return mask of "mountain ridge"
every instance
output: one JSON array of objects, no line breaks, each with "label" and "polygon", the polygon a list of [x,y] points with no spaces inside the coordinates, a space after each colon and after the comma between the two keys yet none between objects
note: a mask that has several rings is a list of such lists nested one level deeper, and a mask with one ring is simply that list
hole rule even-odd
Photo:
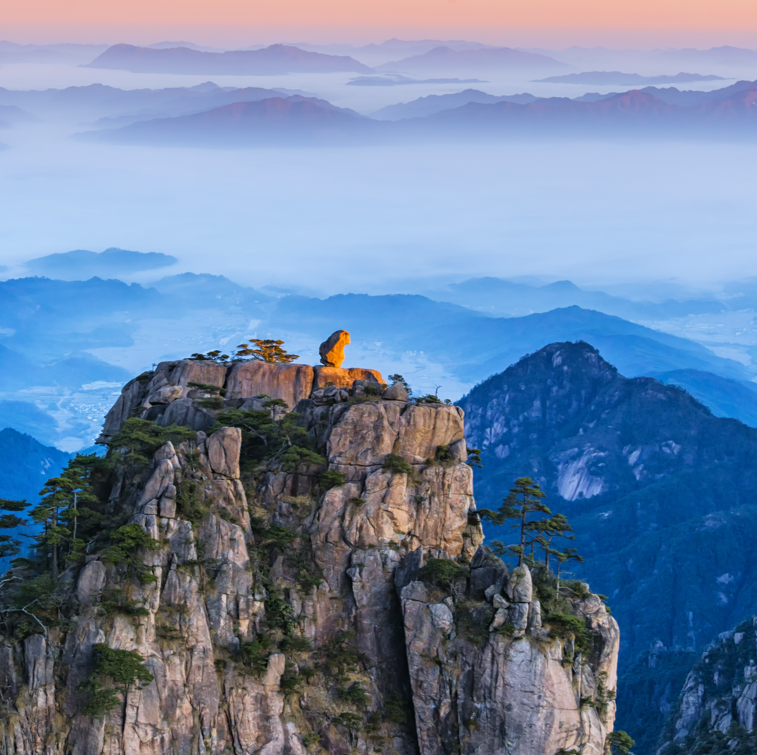
[{"label": "mountain ridge", "polygon": [[84,67],[124,70],[143,73],[267,75],[315,71],[322,72],[349,72],[368,73],[371,68],[347,56],[337,56],[305,51],[295,47],[277,44],[259,50],[244,50],[215,53],[179,47],[158,49],[119,44],[109,48]]}]

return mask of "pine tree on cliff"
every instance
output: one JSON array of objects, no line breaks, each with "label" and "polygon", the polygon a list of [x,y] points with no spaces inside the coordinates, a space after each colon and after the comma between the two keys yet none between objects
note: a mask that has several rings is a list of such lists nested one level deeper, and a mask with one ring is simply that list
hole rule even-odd
[{"label": "pine tree on cliff", "polygon": [[532,543],[543,550],[545,559],[545,566],[549,569],[550,556],[554,555],[556,556],[562,552],[559,549],[552,547],[552,543],[555,538],[565,538],[569,540],[575,540],[574,536],[570,534],[573,530],[568,521],[567,517],[560,513],[558,513],[549,518],[528,523],[526,526],[529,531],[534,533]]},{"label": "pine tree on cliff", "polygon": [[[0,558],[5,558],[18,555],[22,542],[10,535],[0,535]],[[12,529],[22,525],[26,524],[26,520],[20,517],[15,513],[5,513],[0,516],[0,529]],[[22,500],[18,501],[12,500],[0,499],[0,511],[7,512],[23,512],[28,505],[28,501]]]},{"label": "pine tree on cliff", "polygon": [[244,343],[239,345],[235,356],[240,357],[250,357],[254,360],[263,361],[271,363],[290,363],[300,358],[299,355],[291,354],[282,348],[284,340],[260,339],[250,339],[250,343]]},{"label": "pine tree on cliff", "polygon": [[77,535],[79,519],[100,516],[87,506],[98,501],[91,487],[91,474],[98,457],[92,456],[78,456],[71,460],[60,476],[49,479],[41,492],[42,498],[40,502],[30,513],[33,520],[43,526],[43,533],[37,537],[37,547],[43,550],[50,561],[50,572],[53,579],[57,580],[64,547],[66,556],[75,557],[83,552],[86,544]]},{"label": "pine tree on cliff", "polygon": [[503,503],[497,511],[483,509],[478,512],[482,519],[486,519],[497,525],[502,525],[509,519],[519,520],[513,526],[520,530],[520,545],[510,546],[509,550],[518,556],[518,565],[522,565],[525,557],[526,544],[529,522],[529,516],[533,514],[544,514],[551,515],[551,511],[541,500],[546,497],[539,484],[534,482],[531,478],[526,477],[517,479]]}]

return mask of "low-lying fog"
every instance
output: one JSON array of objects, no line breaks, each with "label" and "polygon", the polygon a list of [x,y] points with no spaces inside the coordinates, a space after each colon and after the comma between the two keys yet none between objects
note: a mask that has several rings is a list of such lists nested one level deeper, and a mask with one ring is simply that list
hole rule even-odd
[{"label": "low-lying fog", "polygon": [[[757,274],[754,164],[757,147],[751,144],[578,142],[486,144],[463,146],[224,150],[117,147],[78,143],[67,137],[87,126],[73,123],[41,123],[0,130],[0,140],[12,148],[0,153],[0,262],[10,267],[32,257],[79,248],[98,250],[113,246],[174,254],[184,270],[221,273],[252,285],[295,285],[314,292],[402,290],[399,279],[469,275],[566,277],[585,285],[672,278],[704,288],[723,280]],[[214,77],[219,86],[279,86],[311,92],[341,106],[367,113],[392,103],[474,87],[496,94],[524,91],[573,97],[603,88],[501,81],[475,85],[347,86],[348,74]],[[148,75],[48,65],[13,65],[0,68],[0,86],[13,89],[59,87],[100,82],[126,88],[194,85],[209,77]],[[702,89],[726,85],[726,81],[699,85]]]}]

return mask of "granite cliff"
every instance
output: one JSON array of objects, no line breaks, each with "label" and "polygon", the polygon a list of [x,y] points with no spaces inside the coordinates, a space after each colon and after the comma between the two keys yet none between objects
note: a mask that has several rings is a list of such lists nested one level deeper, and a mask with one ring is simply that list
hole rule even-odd
[{"label": "granite cliff", "polygon": [[[575,529],[578,552],[592,556],[572,571],[606,596],[623,631],[617,723],[636,740],[635,753],[653,753],[666,717],[694,660],[722,632],[727,631],[754,612],[757,574],[752,533],[757,525],[757,430],[732,419],[718,418],[684,390],[648,377],[626,378],[589,343],[552,343],[480,384],[459,402],[466,415],[466,436],[469,447],[480,448],[484,468],[476,471],[476,495],[479,508],[495,508],[515,476],[527,475],[543,485],[550,506],[566,515]],[[506,539],[511,533],[487,524],[486,537]]]},{"label": "granite cliff", "polygon": [[93,472],[91,508],[102,521],[79,552],[72,551],[57,582],[43,571],[46,553],[19,564],[0,583],[3,610],[0,628],[0,751],[5,755],[248,755],[363,754],[480,755],[604,755],[614,721],[618,627],[599,598],[581,584],[562,615],[542,609],[549,586],[522,566],[510,572],[482,543],[464,437],[462,409],[451,405],[410,401],[401,382],[387,387],[376,371],[247,362],[183,361],[163,363],[127,384],[106,420],[102,440],[109,445],[108,458]]},{"label": "granite cliff", "polygon": [[661,745],[658,750],[659,755],[716,755],[728,753],[732,755],[750,755],[757,750],[757,616],[724,633],[704,652],[689,674],[680,696],[667,723]]}]

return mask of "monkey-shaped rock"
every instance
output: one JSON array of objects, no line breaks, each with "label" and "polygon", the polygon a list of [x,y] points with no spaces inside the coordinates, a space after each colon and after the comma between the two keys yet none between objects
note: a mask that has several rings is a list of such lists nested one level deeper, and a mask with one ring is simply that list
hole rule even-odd
[{"label": "monkey-shaped rock", "polygon": [[345,330],[338,330],[332,334],[329,338],[320,345],[319,351],[321,363],[326,366],[340,368],[345,358],[344,347],[351,342],[349,332]]}]

